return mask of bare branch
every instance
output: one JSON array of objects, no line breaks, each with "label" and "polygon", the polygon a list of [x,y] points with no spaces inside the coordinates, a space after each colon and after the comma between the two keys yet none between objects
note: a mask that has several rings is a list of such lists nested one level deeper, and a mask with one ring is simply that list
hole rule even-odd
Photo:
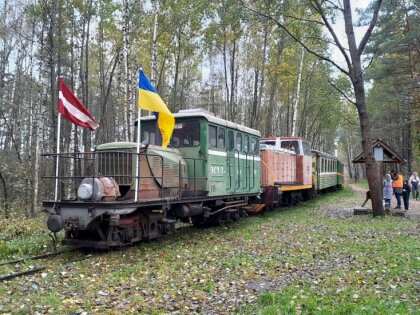
[{"label": "bare branch", "polygon": [[328,3],[334,8],[342,12],[344,11],[342,5],[341,7],[336,4],[333,2],[329,0],[324,1],[327,3]]},{"label": "bare branch", "polygon": [[286,18],[290,18],[289,19],[297,21],[301,21],[306,22],[313,23],[323,26],[325,26],[323,22],[317,20],[301,18],[295,16],[287,15],[282,15]]},{"label": "bare branch", "polygon": [[375,55],[377,54],[373,54],[369,61],[368,65],[363,69],[362,73],[364,74],[371,65],[373,62],[375,58]]},{"label": "bare branch", "polygon": [[278,27],[282,29],[294,40],[299,44],[308,52],[314,55],[320,59],[328,62],[335,66],[335,67],[343,73],[348,76],[350,76],[350,73],[335,62],[331,59],[315,51],[308,47],[305,43],[292,33],[291,32],[286,26],[270,15],[265,14],[255,10],[249,7],[245,4],[243,0],[239,0],[244,8],[248,10],[253,13],[266,18],[274,22]]},{"label": "bare branch", "polygon": [[356,102],[351,99],[339,88],[335,85],[332,81],[328,80],[329,84],[345,98],[346,100],[354,105],[356,105]]},{"label": "bare branch", "polygon": [[323,21],[329,32],[333,38],[338,48],[341,52],[346,61],[349,71],[347,75],[351,72],[352,66],[351,60],[350,59],[344,48],[340,42],[332,26],[328,20],[324,11],[321,5],[318,1],[319,0],[311,0],[310,2],[312,6],[320,15]]},{"label": "bare branch", "polygon": [[382,2],[382,0],[378,0],[376,4],[376,6],[374,10],[373,16],[371,20],[370,24],[359,45],[358,49],[357,54],[359,57],[361,56],[366,45],[372,33],[374,27],[376,23],[378,18],[379,12]]}]

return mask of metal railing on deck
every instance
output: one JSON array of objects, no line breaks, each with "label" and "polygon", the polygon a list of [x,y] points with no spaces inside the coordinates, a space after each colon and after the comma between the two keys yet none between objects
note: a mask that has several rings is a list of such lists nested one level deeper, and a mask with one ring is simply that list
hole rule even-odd
[{"label": "metal railing on deck", "polygon": [[[55,173],[54,163],[43,162],[42,179],[46,180],[50,180],[58,184],[58,193],[57,200],[70,199],[76,199],[77,193],[77,189],[83,179],[91,177],[93,182],[95,178],[106,177],[110,177],[114,179],[119,186],[130,186],[134,184],[134,180],[151,179],[155,179],[161,181],[159,197],[164,198],[164,181],[163,174],[164,164],[162,156],[154,154],[140,153],[125,151],[110,150],[106,151],[84,152],[52,154],[42,154],[43,159],[52,159],[51,161],[58,161],[59,165],[58,177]],[[141,158],[141,156],[154,156],[159,158],[161,163],[161,176],[151,175],[153,176],[141,176],[140,174],[134,175],[135,163],[135,158]],[[96,196],[94,190],[91,197]]]}]

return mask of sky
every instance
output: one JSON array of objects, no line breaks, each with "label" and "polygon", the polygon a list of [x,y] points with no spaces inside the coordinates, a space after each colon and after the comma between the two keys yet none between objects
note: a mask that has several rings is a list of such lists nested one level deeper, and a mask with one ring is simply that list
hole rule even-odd
[{"label": "sky", "polygon": [[[345,31],[344,20],[342,15],[337,19],[337,23],[335,25],[335,30],[339,39],[341,43],[344,47],[348,47],[347,42]],[[351,3],[352,8],[353,26],[357,22],[358,18],[356,11],[356,9],[366,9],[370,1],[364,0],[352,0]],[[337,61],[340,66],[346,67],[345,61],[343,56],[337,47],[331,44],[332,58]],[[357,44],[360,42],[367,29],[368,26],[357,27],[355,25],[354,28]],[[325,30],[325,34],[327,34],[328,30]]]}]

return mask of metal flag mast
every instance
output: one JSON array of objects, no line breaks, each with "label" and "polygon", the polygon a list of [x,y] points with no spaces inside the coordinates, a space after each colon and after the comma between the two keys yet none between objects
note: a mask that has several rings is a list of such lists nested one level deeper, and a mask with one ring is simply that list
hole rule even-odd
[{"label": "metal flag mast", "polygon": [[61,113],[58,112],[58,124],[57,129],[58,127],[57,136],[57,146],[56,161],[56,165],[55,184],[55,196],[54,200],[57,201],[58,201],[58,188],[59,172],[59,168],[60,156],[59,158],[60,152],[60,147],[61,127]]},{"label": "metal flag mast", "polygon": [[[136,174],[135,195],[135,202],[139,201],[138,200],[138,193],[140,176],[139,171],[140,173],[140,163],[139,159],[141,158],[140,153],[140,145],[141,125],[141,121],[140,123],[141,116],[140,99],[140,93],[138,93],[138,104],[137,109],[138,107],[137,124],[137,136],[136,161]],[[140,88],[140,73],[142,70],[141,66],[139,69],[139,87],[137,88]]]}]

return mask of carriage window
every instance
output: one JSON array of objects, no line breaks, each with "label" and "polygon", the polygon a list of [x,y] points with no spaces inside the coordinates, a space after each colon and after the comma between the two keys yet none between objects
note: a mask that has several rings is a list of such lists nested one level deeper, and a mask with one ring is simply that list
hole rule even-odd
[{"label": "carriage window", "polygon": [[234,149],[234,134],[232,130],[229,130],[228,133],[228,149],[229,151],[233,151]]},{"label": "carriage window", "polygon": [[[252,139],[251,137],[250,152],[251,152],[256,155],[258,155],[259,149],[259,141],[258,139],[253,137]],[[263,142],[266,143],[267,145],[267,142]],[[274,144],[272,145],[275,145],[275,141]]]},{"label": "carriage window", "polygon": [[[162,139],[160,131],[157,126],[157,125],[156,121],[148,121],[146,122],[141,122],[141,127],[140,125],[141,131],[141,141],[146,141],[150,144],[155,145],[159,145],[159,147],[162,143]],[[137,127],[137,122],[136,124],[136,129]],[[135,141],[137,141],[136,138]],[[137,136],[137,131],[136,134]]]},{"label": "carriage window", "polygon": [[236,135],[236,150],[240,152],[241,150],[242,152],[242,134],[238,133]]},{"label": "carriage window", "polygon": [[217,146],[217,141],[216,136],[217,132],[217,128],[214,126],[209,125],[209,145],[212,147],[216,148]]},{"label": "carriage window", "polygon": [[226,129],[218,127],[218,140],[217,147],[223,149],[225,148],[225,130]]},{"label": "carriage window", "polygon": [[247,134],[244,138],[244,152],[248,152],[249,146],[249,137]]},{"label": "carriage window", "polygon": [[200,143],[200,125],[199,121],[189,121],[187,122],[177,122],[175,125],[172,136],[171,147],[185,147],[198,146]]}]

